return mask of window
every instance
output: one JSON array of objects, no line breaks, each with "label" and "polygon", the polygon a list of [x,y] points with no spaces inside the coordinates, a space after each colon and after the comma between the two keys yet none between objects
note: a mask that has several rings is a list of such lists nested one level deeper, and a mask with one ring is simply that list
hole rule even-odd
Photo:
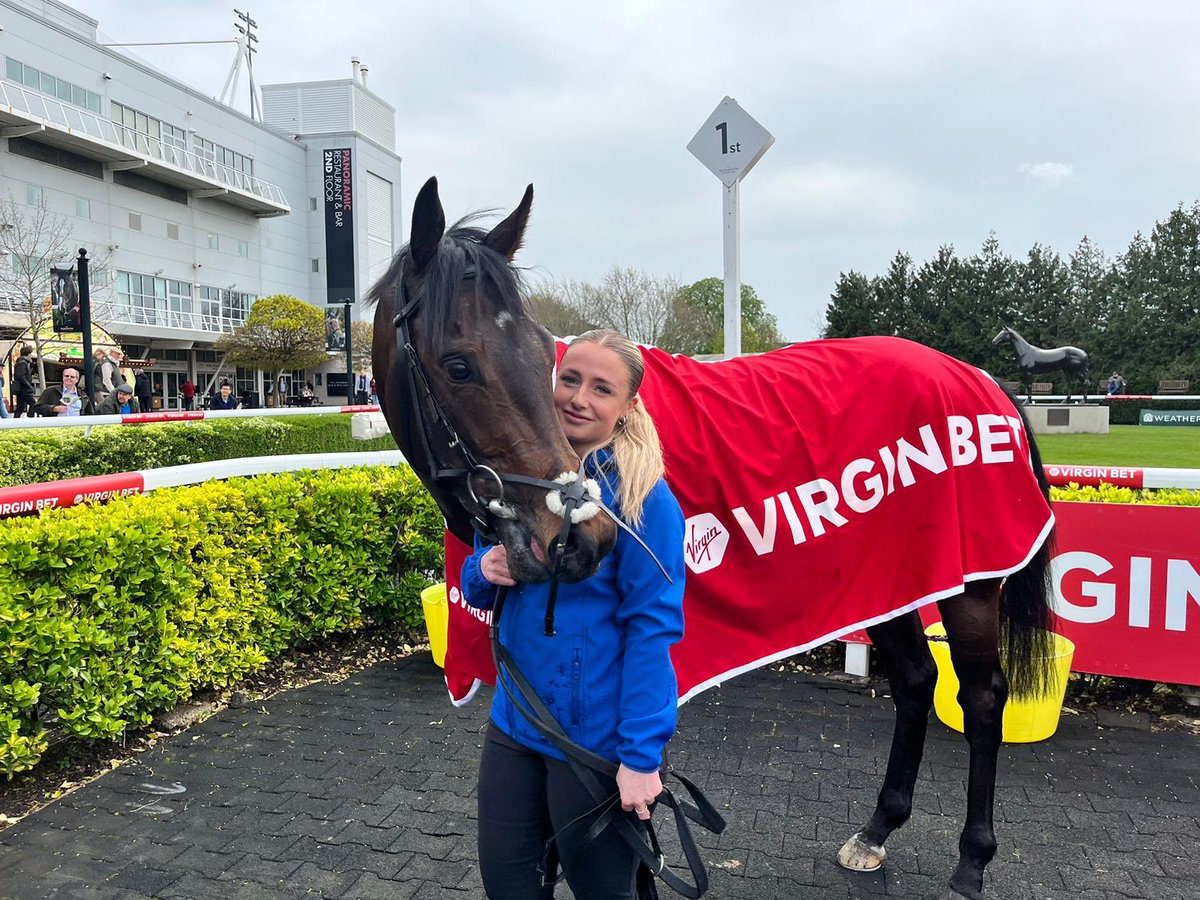
[{"label": "window", "polygon": [[256,393],[258,390],[258,372],[254,369],[246,369],[239,367],[236,370],[234,393],[239,396],[245,393]]},{"label": "window", "polygon": [[208,249],[219,250],[219,235],[210,232],[207,236]]},{"label": "window", "polygon": [[163,143],[169,146],[174,147],[180,150],[186,150],[187,145],[186,136],[186,132],[167,123],[162,123],[161,130]]},{"label": "window", "polygon": [[81,218],[87,219],[91,219],[91,207],[89,199],[76,197],[76,215]]},{"label": "window", "polygon": [[316,273],[320,272],[320,261],[317,257],[310,260],[311,272]]},{"label": "window", "polygon": [[202,158],[212,163],[249,175],[253,175],[253,158],[235,152],[223,146],[202,138],[196,137],[195,142],[195,151]]},{"label": "window", "polygon": [[248,242],[239,240],[237,243],[237,255],[244,258],[248,257],[249,253]]},{"label": "window", "polygon": [[43,205],[44,197],[43,189],[39,186],[35,185],[27,185],[26,195],[28,204],[32,206],[39,206]]},{"label": "window", "polygon": [[117,128],[118,136],[124,146],[160,157],[171,161],[176,157],[167,148],[186,149],[186,132],[158,119],[114,101],[110,103],[110,116]]},{"label": "window", "polygon": [[142,218],[140,214],[130,212],[128,215],[129,230],[140,231],[142,230]]},{"label": "window", "polygon": [[156,351],[156,355],[158,359],[162,360],[178,362],[187,362],[189,351],[181,349],[164,349]]},{"label": "window", "polygon": [[168,239],[175,240],[179,240],[179,224],[168,222],[166,225],[166,235]]},{"label": "window", "polygon": [[101,113],[101,99],[100,95],[50,74],[31,67],[11,58],[6,58],[5,75],[9,80],[23,85],[39,92],[79,107],[88,109],[97,114]]},{"label": "window", "polygon": [[120,271],[117,274],[117,301],[118,309],[125,321],[144,324],[168,324],[166,315],[167,303],[167,279],[136,273]]},{"label": "window", "polygon": [[314,212],[318,210],[318,197],[309,197],[309,211]]},{"label": "window", "polygon": [[196,359],[197,363],[214,364],[218,362],[218,353],[214,350],[196,350]]},{"label": "window", "polygon": [[171,314],[171,324],[175,327],[195,327],[191,319],[192,307],[192,286],[190,282],[174,280],[167,280],[167,292],[168,308]]}]

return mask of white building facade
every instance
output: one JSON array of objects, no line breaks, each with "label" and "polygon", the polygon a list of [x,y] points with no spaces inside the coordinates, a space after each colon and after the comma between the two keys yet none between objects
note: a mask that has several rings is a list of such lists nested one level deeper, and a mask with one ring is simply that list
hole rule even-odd
[{"label": "white building facade", "polygon": [[[361,300],[402,242],[400,211],[400,158],[395,152],[395,110],[367,88],[355,64],[351,79],[261,86],[263,119],[261,123],[96,40],[98,22],[55,0],[0,0],[0,195],[31,213],[41,206],[70,225],[71,241],[105,264],[93,287],[104,325],[133,359],[155,359],[156,394],[164,408],[178,406],[178,386],[189,376],[202,390],[215,378],[236,381],[236,391],[263,394],[262,374],[224,366],[212,344],[242,323],[257,297],[287,293],[323,308],[326,300],[325,218],[321,159],[327,148],[351,148],[353,161],[355,294]],[[0,297],[0,328],[10,340],[24,327],[21,298]],[[317,399],[329,400],[328,375],[346,372],[344,353],[317,370],[293,375],[317,382]]]}]

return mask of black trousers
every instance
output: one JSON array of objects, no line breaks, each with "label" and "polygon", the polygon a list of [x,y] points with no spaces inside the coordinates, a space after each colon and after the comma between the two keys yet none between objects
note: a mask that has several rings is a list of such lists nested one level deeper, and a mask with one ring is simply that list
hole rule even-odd
[{"label": "black trousers", "polygon": [[[547,838],[597,805],[567,764],[520,745],[490,723],[482,753],[478,790],[478,851],[485,892],[489,900],[552,900],[554,886],[542,886],[538,867]],[[630,900],[634,897],[637,856],[611,826],[605,829],[594,841],[579,846],[595,817],[591,814],[557,836],[563,871],[576,900]],[[617,792],[615,780],[602,778],[606,791]]]},{"label": "black trousers", "polygon": [[14,413],[14,417],[20,417],[24,412],[28,418],[33,416],[33,407],[36,401],[36,396],[32,393],[17,393],[17,401]]}]

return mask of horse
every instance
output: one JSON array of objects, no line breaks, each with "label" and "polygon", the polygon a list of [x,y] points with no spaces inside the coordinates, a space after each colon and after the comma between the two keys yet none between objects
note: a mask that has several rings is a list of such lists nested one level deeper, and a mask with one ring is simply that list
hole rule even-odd
[{"label": "horse", "polygon": [[[1045,350],[1028,343],[1013,327],[1003,325],[1001,330],[992,341],[993,347],[1011,343],[1015,350],[1027,401],[1032,401],[1030,382],[1033,375],[1062,369],[1069,377],[1079,377],[1082,385],[1082,399],[1086,404],[1090,374],[1088,353],[1071,345]],[[1067,403],[1071,400],[1071,387],[1068,379]]]},{"label": "horse", "polygon": [[[443,511],[450,532],[470,543],[473,527],[494,531],[505,545],[514,579],[536,581],[549,578],[551,561],[565,556],[564,577],[587,578],[616,540],[613,525],[598,515],[570,529],[573,544],[556,548],[564,519],[548,513],[546,491],[533,486],[580,466],[556,421],[550,386],[555,360],[553,338],[531,318],[520,300],[518,274],[511,264],[527,226],[532,200],[532,184],[515,210],[491,231],[460,224],[447,230],[435,179],[428,180],[415,199],[410,240],[368,295],[376,305],[373,353],[382,409],[397,443]],[[996,853],[993,808],[1003,709],[1008,697],[1044,693],[1048,678],[1049,621],[1048,579],[1051,542],[1048,536],[1012,575],[968,581],[959,595],[938,601],[960,687],[970,759],[966,819],[959,843],[959,857],[941,900],[982,900],[985,868]],[[885,840],[908,820],[938,674],[916,610],[910,610],[866,629],[887,669],[896,715],[889,761],[873,813],[836,853],[840,865],[856,871],[874,871],[886,863]],[[1031,488],[1048,501],[1049,492],[1035,443],[1029,438]],[[1017,399],[1008,393],[1008,401],[1032,434]],[[985,506],[1006,501],[998,496],[972,499]]]}]

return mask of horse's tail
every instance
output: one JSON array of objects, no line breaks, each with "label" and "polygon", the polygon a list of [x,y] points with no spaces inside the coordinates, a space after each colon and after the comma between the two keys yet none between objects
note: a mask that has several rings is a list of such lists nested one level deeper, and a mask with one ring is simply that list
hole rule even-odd
[{"label": "horse's tail", "polygon": [[[1011,694],[1022,698],[1043,696],[1052,683],[1053,667],[1051,653],[1053,648],[1050,571],[1054,545],[1054,533],[1052,529],[1024,567],[1008,576],[1001,595],[1001,650]],[[1023,423],[1034,474],[1043,493],[1049,503],[1050,489],[1030,423],[1020,402],[1006,390]]]}]

